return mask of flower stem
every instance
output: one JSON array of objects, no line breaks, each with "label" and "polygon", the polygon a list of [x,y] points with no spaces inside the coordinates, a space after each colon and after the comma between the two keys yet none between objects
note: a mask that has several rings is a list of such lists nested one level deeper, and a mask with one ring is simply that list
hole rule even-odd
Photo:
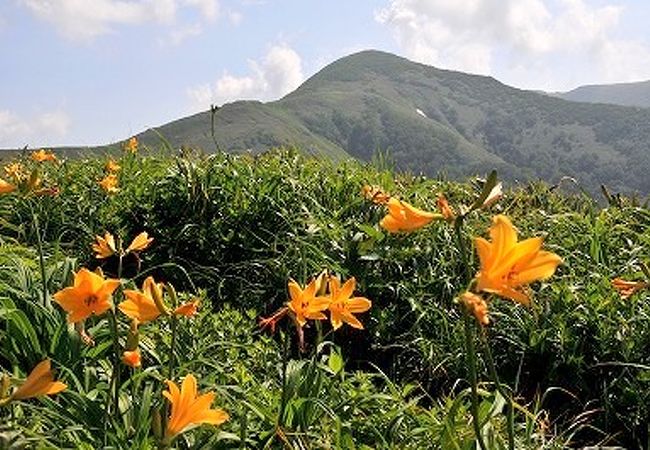
[{"label": "flower stem", "polygon": [[476,350],[474,340],[474,324],[467,309],[463,308],[463,315],[467,356],[467,362],[469,370],[469,374],[471,387],[471,412],[473,419],[473,426],[476,439],[481,449],[485,450],[487,449],[483,440],[481,430],[481,426],[479,412],[478,389],[476,355]]},{"label": "flower stem", "polygon": [[171,336],[170,353],[168,367],[167,380],[173,380],[173,374],[175,359],[175,350],[177,334],[177,318],[173,313],[170,317]]},{"label": "flower stem", "polygon": [[284,425],[284,416],[285,412],[286,404],[288,400],[287,395],[288,395],[287,388],[287,378],[289,341],[289,334],[286,330],[283,337],[282,367],[282,381],[281,379],[282,386],[281,397],[280,410],[279,410],[277,427],[280,427]]},{"label": "flower stem", "polygon": [[507,420],[508,442],[508,446],[509,450],[515,450],[514,425],[514,402],[511,394],[505,392],[504,389],[499,380],[492,354],[486,335],[485,330],[481,330],[480,336],[484,349],[489,372],[496,386],[497,390],[507,401]]},{"label": "flower stem", "polygon": [[[474,338],[474,324],[470,315],[466,308],[463,308],[463,314],[465,341],[467,356],[467,362],[471,387],[471,412],[473,419],[473,426],[476,440],[482,450],[487,450],[482,437],[479,413],[479,407],[476,353]],[[462,231],[464,216],[457,217],[454,223],[454,228],[457,244],[460,254],[462,263],[464,267],[464,276],[463,285],[468,284],[471,278],[471,270],[467,250],[464,239],[462,235]]]},{"label": "flower stem", "polygon": [[114,356],[112,378],[113,390],[113,412],[116,419],[119,417],[119,395],[120,373],[120,362],[119,339],[119,335],[117,317],[115,310],[111,310],[109,317],[112,329],[113,339],[113,348]]},{"label": "flower stem", "polygon": [[454,230],[457,243],[458,249],[460,253],[461,259],[464,269],[464,279],[462,284],[464,285],[468,284],[472,276],[471,273],[471,268],[469,262],[469,257],[466,246],[462,231],[465,216],[460,215],[462,216],[458,216],[454,222]]},{"label": "flower stem", "polygon": [[32,216],[32,221],[36,236],[38,253],[39,253],[39,265],[41,278],[42,290],[42,301],[44,306],[49,309],[50,307],[50,303],[47,282],[44,253],[42,238],[40,230],[40,226],[37,215],[34,210],[31,202],[29,202],[30,209]]},{"label": "flower stem", "polygon": [[[111,327],[111,331],[113,336],[113,351],[114,355],[112,376],[113,396],[112,406],[115,419],[119,418],[119,397],[120,375],[120,356],[119,335],[118,320],[115,306],[110,311],[109,319]],[[119,280],[121,280],[122,264],[123,255],[120,249],[120,254],[118,262],[118,270],[117,275]],[[120,248],[121,250],[121,243],[119,243]]]}]

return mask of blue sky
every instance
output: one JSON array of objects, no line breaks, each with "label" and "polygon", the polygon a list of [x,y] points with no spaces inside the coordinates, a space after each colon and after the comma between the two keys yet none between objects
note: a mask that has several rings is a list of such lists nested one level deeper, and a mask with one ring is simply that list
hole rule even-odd
[{"label": "blue sky", "polygon": [[230,0],[7,0],[0,2],[0,54],[3,60],[0,75],[0,147],[104,144],[123,139],[142,130],[236,99],[274,100],[296,88],[306,78],[341,56],[367,48],[381,49],[439,67],[493,76],[506,84],[528,89],[567,90],[583,84],[620,82],[650,79],[650,33],[646,32],[650,16],[650,2],[602,0]]}]

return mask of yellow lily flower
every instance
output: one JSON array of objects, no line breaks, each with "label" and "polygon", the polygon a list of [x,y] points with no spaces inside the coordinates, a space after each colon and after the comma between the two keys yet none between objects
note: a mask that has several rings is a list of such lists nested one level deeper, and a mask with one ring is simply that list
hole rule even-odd
[{"label": "yellow lily flower", "polygon": [[128,350],[123,352],[122,361],[125,364],[133,368],[141,367],[141,356],[139,351],[136,347],[136,349],[131,351]]},{"label": "yellow lily flower", "polygon": [[38,162],[42,162],[47,161],[55,162],[58,160],[53,152],[49,152],[43,149],[40,149],[40,150],[32,152],[31,155],[31,159]]},{"label": "yellow lily flower", "polygon": [[517,243],[517,232],[509,219],[502,215],[497,215],[493,219],[490,231],[491,243],[480,237],[475,238],[475,242],[480,261],[480,270],[476,276],[477,290],[493,293],[516,301],[523,304],[528,305],[530,301],[527,293],[522,290],[527,284],[551,277],[562,260],[557,254],[541,250],[543,240],[539,237],[531,238]]},{"label": "yellow lily flower", "polygon": [[114,193],[118,192],[118,177],[112,173],[107,175],[101,180],[97,183],[108,193]]},{"label": "yellow lily flower", "polygon": [[132,153],[133,154],[137,152],[138,146],[138,141],[136,137],[131,137],[123,146],[123,150],[126,152]]},{"label": "yellow lily flower", "polygon": [[59,381],[55,381],[51,369],[50,360],[46,359],[37,365],[28,376],[27,378],[10,397],[11,400],[21,400],[46,395],[52,395],[60,392],[66,389],[67,385]]},{"label": "yellow lily flower", "polygon": [[155,283],[153,277],[149,276],[144,281],[142,287],[142,292],[134,290],[124,290],[124,295],[128,298],[117,306],[124,314],[133,319],[135,319],[140,323],[145,323],[156,319],[161,313],[161,312],[155,301],[154,296],[159,294],[162,298],[162,288],[160,284]]},{"label": "yellow lily flower", "polygon": [[120,280],[114,279],[105,279],[101,276],[83,267],[80,271],[75,274],[74,285],[63,289],[53,295],[54,299],[68,314],[68,322],[72,323],[76,323],[84,320],[93,314],[100,315],[107,311],[111,306],[111,296],[114,291],[120,284]]},{"label": "yellow lily flower", "polygon": [[364,185],[362,189],[362,195],[367,199],[377,204],[386,204],[391,197],[391,195],[383,191],[380,187],[376,186]]},{"label": "yellow lily flower", "polygon": [[329,307],[331,323],[335,330],[341,327],[344,322],[357,329],[363,329],[363,324],[352,314],[366,312],[371,308],[372,302],[364,297],[352,297],[356,285],[356,281],[354,277],[349,279],[341,286],[338,278],[334,277],[330,277],[329,283],[330,295],[330,302]]},{"label": "yellow lily flower", "polygon": [[198,396],[197,383],[196,379],[192,374],[188,374],[184,379],[180,388],[171,380],[166,381],[169,390],[161,393],[171,402],[171,413],[167,423],[165,434],[165,441],[170,442],[174,437],[183,432],[191,426],[202,424],[208,424],[219,425],[227,421],[229,417],[227,413],[221,409],[211,409],[210,407],[215,397],[215,393],[211,392]]},{"label": "yellow lily flower", "polygon": [[0,179],[0,194],[3,194],[12,192],[16,190],[16,186],[2,179]]},{"label": "yellow lily flower", "polygon": [[25,178],[24,167],[21,163],[17,162],[12,163],[8,164],[4,167],[5,174],[9,177],[16,181],[23,180]]},{"label": "yellow lily flower", "polygon": [[126,253],[133,252],[139,252],[144,250],[149,247],[149,246],[154,239],[149,237],[147,232],[142,232],[136,236],[126,250]]},{"label": "yellow lily flower", "polygon": [[453,209],[449,204],[446,198],[443,194],[440,194],[437,199],[437,206],[440,212],[444,218],[447,222],[454,222],[455,218],[456,218],[455,213]]},{"label": "yellow lily flower", "polygon": [[440,214],[436,214],[424,211],[413,206],[408,203],[392,197],[386,203],[389,210],[388,214],[380,221],[380,226],[389,232],[393,233],[402,232],[411,232],[419,229],[427,225],[434,219],[443,219],[444,217]]},{"label": "yellow lily flower", "polygon": [[191,317],[195,316],[198,310],[199,300],[193,300],[182,304],[173,311],[173,314],[177,315],[181,315],[187,317]]},{"label": "yellow lily flower", "polygon": [[327,309],[329,301],[328,297],[316,297],[317,290],[319,286],[320,280],[315,277],[303,290],[298,283],[293,280],[288,281],[288,288],[291,300],[287,303],[289,309],[293,312],[296,321],[300,327],[304,326],[308,319],[315,320],[323,320],[327,317],[321,312]]},{"label": "yellow lily flower", "polygon": [[503,195],[503,188],[502,183],[498,182],[492,189],[483,203],[480,207],[485,209],[488,208],[495,203],[500,200]]},{"label": "yellow lily flower", "polygon": [[613,287],[617,290],[622,299],[626,299],[628,298],[638,291],[650,287],[650,282],[634,281],[627,281],[620,278],[616,278],[611,281]]},{"label": "yellow lily flower", "polygon": [[121,168],[121,166],[116,162],[112,159],[110,159],[106,162],[105,169],[108,173],[114,173],[118,172]]},{"label": "yellow lily flower", "polygon": [[96,241],[92,244],[92,248],[96,255],[95,255],[97,259],[102,259],[107,258],[113,255],[117,252],[116,247],[114,236],[110,232],[106,232],[103,238],[100,236],[96,236]]},{"label": "yellow lily flower", "polygon": [[474,315],[476,319],[481,325],[485,326],[489,324],[488,309],[487,303],[479,296],[470,292],[466,292],[461,295],[460,300],[463,305]]}]

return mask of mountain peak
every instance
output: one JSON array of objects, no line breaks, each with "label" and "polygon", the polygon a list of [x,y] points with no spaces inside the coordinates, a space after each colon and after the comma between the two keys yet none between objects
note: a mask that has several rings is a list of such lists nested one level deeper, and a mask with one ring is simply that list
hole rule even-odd
[{"label": "mountain peak", "polygon": [[[161,127],[158,132],[175,145],[187,145],[207,149],[216,147],[233,152],[246,151],[260,152],[274,146],[295,145],[308,152],[339,159],[347,157],[370,160],[377,150],[388,151],[399,169],[432,175],[443,172],[452,178],[484,173],[496,167],[503,179],[520,180],[539,178],[555,183],[565,176],[576,178],[582,187],[595,192],[603,182],[615,191],[650,193],[650,159],[647,154],[647,143],[650,139],[650,111],[611,105],[593,105],[571,102],[534,92],[511,88],[490,77],[439,69],[378,50],[366,50],[342,58],[328,65],[282,99],[270,103],[238,102],[225,105],[214,116],[214,138],[210,114],[206,113]],[[158,139],[152,132],[150,144],[155,144]]]}]

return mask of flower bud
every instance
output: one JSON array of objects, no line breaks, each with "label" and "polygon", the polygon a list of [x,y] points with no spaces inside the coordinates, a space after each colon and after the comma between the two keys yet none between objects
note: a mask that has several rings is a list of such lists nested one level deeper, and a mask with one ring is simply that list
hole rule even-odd
[{"label": "flower bud", "polygon": [[162,428],[162,419],[160,409],[157,407],[153,409],[152,418],[152,428],[154,435],[158,440],[162,439],[163,435]]},{"label": "flower bud", "polygon": [[128,351],[133,351],[137,349],[139,342],[139,332],[138,327],[139,323],[137,319],[133,319],[131,322],[128,334],[127,335],[127,339],[125,349]]},{"label": "flower bud", "polygon": [[0,399],[4,399],[4,398],[8,397],[9,393],[10,384],[10,380],[9,376],[5,373],[3,373],[2,379],[0,382]]}]

